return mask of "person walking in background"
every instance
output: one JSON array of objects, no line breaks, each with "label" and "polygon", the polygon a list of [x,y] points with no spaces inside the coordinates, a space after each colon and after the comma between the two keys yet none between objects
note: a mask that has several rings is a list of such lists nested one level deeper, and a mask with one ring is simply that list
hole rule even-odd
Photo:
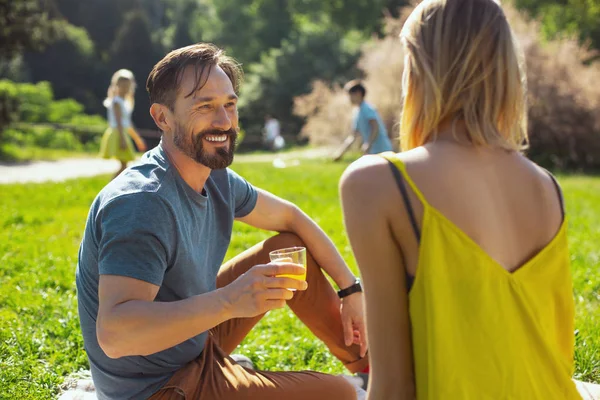
[{"label": "person walking in background", "polygon": [[334,161],[339,161],[359,137],[362,141],[362,145],[361,149],[364,154],[376,154],[393,150],[392,144],[389,138],[384,124],[380,116],[376,110],[372,105],[365,101],[366,89],[362,83],[358,80],[354,80],[347,83],[345,87],[351,102],[355,107],[352,128],[352,134],[348,136],[339,150],[334,157]]},{"label": "person walking in background", "polygon": [[120,69],[113,74],[106,98],[103,104],[107,109],[107,114],[109,125],[102,138],[100,149],[100,156],[107,159],[111,158],[115,158],[121,162],[120,168],[114,176],[118,176],[127,167],[127,163],[135,159],[135,151],[132,139],[135,141],[138,148],[142,152],[146,150],[146,146],[143,140],[137,133],[133,127],[131,117],[134,107],[135,79],[133,73],[126,69]]},{"label": "person walking in background", "polygon": [[282,149],[285,145],[285,141],[281,135],[280,130],[280,125],[279,121],[272,116],[268,114],[265,117],[265,125],[263,131],[263,140],[266,147],[271,151],[277,151]]},{"label": "person walking in background", "polygon": [[520,154],[527,142],[526,78],[517,44],[501,6],[494,0],[426,0],[419,4],[407,20],[400,35],[405,54],[401,132],[402,153],[363,157],[351,165],[341,179],[340,190],[346,229],[365,284],[368,342],[371,353],[371,377],[368,400],[509,399],[518,400],[581,399],[577,386],[588,399],[590,385],[573,382],[574,362],[574,307],[565,211],[560,187],[552,175]]}]

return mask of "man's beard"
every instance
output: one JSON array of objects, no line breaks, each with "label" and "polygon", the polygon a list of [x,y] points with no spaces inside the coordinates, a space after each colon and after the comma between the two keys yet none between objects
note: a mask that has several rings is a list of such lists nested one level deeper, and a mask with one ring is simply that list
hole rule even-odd
[{"label": "man's beard", "polygon": [[[198,163],[203,165],[211,169],[223,169],[229,166],[233,162],[237,136],[237,130],[233,128],[229,130],[225,131],[214,129],[208,129],[190,137],[182,126],[178,124],[174,134],[173,142],[178,149]],[[216,147],[216,154],[210,154],[205,151],[203,144],[203,140],[206,135],[224,135],[228,135],[229,144],[228,149],[221,147]]]}]

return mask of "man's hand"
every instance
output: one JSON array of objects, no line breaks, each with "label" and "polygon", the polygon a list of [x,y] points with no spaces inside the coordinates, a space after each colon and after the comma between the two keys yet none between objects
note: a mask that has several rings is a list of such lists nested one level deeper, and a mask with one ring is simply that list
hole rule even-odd
[{"label": "man's hand", "polygon": [[367,345],[366,328],[364,314],[364,297],[363,293],[355,293],[342,299],[342,303],[340,309],[344,333],[345,342],[346,346],[350,346],[354,344],[360,345],[360,353],[361,357],[365,357],[367,350]]},{"label": "man's hand", "polygon": [[231,314],[231,318],[245,318],[257,316],[273,309],[285,307],[287,301],[293,297],[294,292],[288,289],[306,290],[307,282],[285,277],[276,277],[283,274],[300,275],[304,274],[305,269],[301,265],[289,263],[271,263],[264,265],[257,265],[253,267],[230,284],[220,290],[224,291],[225,306]]}]

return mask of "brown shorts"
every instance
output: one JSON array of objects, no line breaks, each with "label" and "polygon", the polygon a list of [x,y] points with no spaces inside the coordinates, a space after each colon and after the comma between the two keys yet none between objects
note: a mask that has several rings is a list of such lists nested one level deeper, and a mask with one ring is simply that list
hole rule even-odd
[{"label": "brown shorts", "polygon": [[[232,319],[221,324],[211,330],[201,356],[177,372],[164,387],[152,396],[150,400],[191,400],[250,399],[317,400],[321,399],[352,400],[356,398],[356,391],[344,378],[310,371],[300,372],[276,372],[254,371],[237,364],[229,356],[263,315],[252,318]],[[333,288],[311,255],[307,253],[307,272],[308,290],[296,293],[288,305],[313,333],[326,344],[332,353],[352,372],[362,371],[368,364],[368,358],[360,358],[358,346],[345,347],[340,312],[340,302]],[[222,287],[230,283],[254,265],[268,263],[270,251],[281,248],[304,245],[297,236],[290,234],[280,234],[257,245],[228,262],[220,270],[217,279],[217,287]]]}]

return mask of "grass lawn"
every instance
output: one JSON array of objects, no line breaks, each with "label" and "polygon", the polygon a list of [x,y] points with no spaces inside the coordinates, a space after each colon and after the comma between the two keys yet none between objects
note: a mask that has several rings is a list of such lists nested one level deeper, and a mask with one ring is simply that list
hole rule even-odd
[{"label": "grass lawn", "polygon": [[[58,392],[58,386],[65,376],[88,366],[78,325],[74,276],[78,247],[90,204],[97,193],[108,180],[107,176],[60,183],[13,185],[0,186],[0,399],[52,399]],[[560,179],[564,189],[570,217],[570,234],[577,313],[576,378],[600,383],[600,247],[600,178],[573,176],[565,176]],[[300,168],[276,169],[269,164],[240,164],[233,167],[254,184],[294,202],[311,215],[331,237],[354,270],[355,266],[343,228],[337,193],[337,183],[345,165],[306,160]],[[283,370],[313,369],[324,372],[340,373],[344,369],[311,334],[285,309],[269,314],[247,338],[238,351],[251,357],[260,368]],[[270,235],[236,223],[227,259]]]},{"label": "grass lawn", "polygon": [[54,149],[35,147],[32,146],[22,147],[12,144],[0,145],[0,161],[10,163],[17,163],[31,161],[37,161],[41,160],[48,161],[52,161],[67,158],[96,157],[99,151],[79,151],[79,152],[61,149]]}]

